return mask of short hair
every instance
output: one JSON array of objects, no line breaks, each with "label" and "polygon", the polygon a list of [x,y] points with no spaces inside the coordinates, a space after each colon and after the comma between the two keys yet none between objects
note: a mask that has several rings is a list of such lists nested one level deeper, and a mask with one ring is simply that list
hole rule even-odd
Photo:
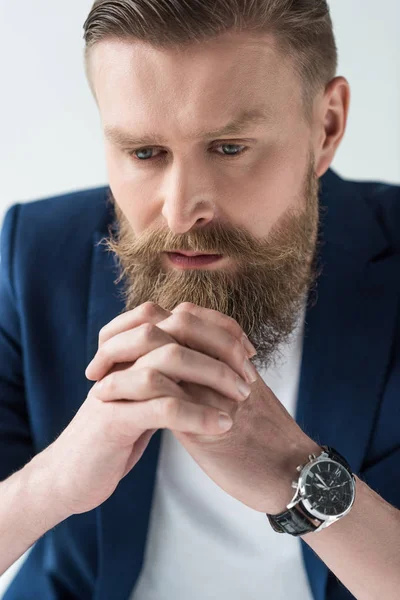
[{"label": "short hair", "polygon": [[316,95],[335,77],[337,66],[337,51],[329,8],[326,0],[100,0],[95,1],[84,24],[85,56],[85,70],[90,82],[89,61],[90,49],[97,43],[106,38],[132,39],[145,41],[160,49],[182,46],[207,40],[229,31],[248,31],[257,34],[269,33],[274,36],[278,49],[292,57],[295,71],[301,86],[304,115],[307,121],[311,121],[313,103]]}]

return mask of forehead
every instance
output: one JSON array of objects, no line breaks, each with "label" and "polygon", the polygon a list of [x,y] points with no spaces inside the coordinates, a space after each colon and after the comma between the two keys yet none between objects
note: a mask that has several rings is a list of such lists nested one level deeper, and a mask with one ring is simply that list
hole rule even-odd
[{"label": "forehead", "polygon": [[107,124],[158,121],[162,119],[164,123],[179,122],[183,128],[193,122],[206,124],[211,129],[219,127],[228,116],[237,114],[249,107],[263,107],[272,118],[271,122],[277,122],[286,115],[300,110],[300,86],[290,58],[281,53],[272,36],[242,33],[225,34],[200,44],[164,49],[160,49],[140,41],[109,39],[97,43],[92,50],[91,61],[92,82],[103,121]]}]

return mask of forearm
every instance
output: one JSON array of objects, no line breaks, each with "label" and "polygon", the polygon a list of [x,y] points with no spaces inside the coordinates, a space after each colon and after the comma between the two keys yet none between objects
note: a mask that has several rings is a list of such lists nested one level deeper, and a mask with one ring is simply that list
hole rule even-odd
[{"label": "forearm", "polygon": [[44,534],[68,516],[62,513],[59,506],[53,506],[51,491],[51,480],[41,453],[33,458],[26,466],[0,483],[0,576]]},{"label": "forearm", "polygon": [[389,504],[356,476],[356,499],[350,512],[336,523],[317,533],[309,533],[301,537],[318,555],[349,591],[359,600],[376,600],[381,597],[387,600],[398,600],[400,585],[400,511]]}]

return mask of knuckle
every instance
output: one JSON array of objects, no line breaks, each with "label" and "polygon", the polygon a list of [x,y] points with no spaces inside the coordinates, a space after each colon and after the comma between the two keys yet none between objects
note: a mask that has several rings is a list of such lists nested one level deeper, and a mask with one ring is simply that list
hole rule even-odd
[{"label": "knuckle", "polygon": [[237,321],[234,318],[227,315],[224,315],[228,323],[233,327],[234,327],[235,331],[241,326],[239,326]]},{"label": "knuckle", "polygon": [[173,361],[176,363],[178,363],[182,361],[184,356],[184,348],[176,342],[172,342],[172,343],[167,344],[164,346],[164,350],[166,354],[168,359]]},{"label": "knuckle", "polygon": [[178,416],[179,410],[179,400],[174,397],[170,396],[163,399],[159,404],[159,410],[160,416],[168,422],[171,421],[175,421]]},{"label": "knuckle", "polygon": [[179,311],[184,310],[189,310],[197,308],[195,307],[197,306],[193,303],[189,302],[182,302],[177,306],[175,310],[178,310],[179,308]]},{"label": "knuckle", "polygon": [[142,335],[145,339],[147,339],[153,336],[156,330],[156,326],[152,323],[146,322],[140,326],[141,331]]},{"label": "knuckle", "polygon": [[142,373],[142,381],[146,387],[157,387],[161,385],[162,377],[159,371],[151,367],[144,367]]},{"label": "knuckle", "polygon": [[226,322],[227,322],[228,330],[235,338],[241,338],[243,331],[239,324],[238,323],[234,318],[227,315],[224,315]]},{"label": "knuckle", "polygon": [[182,330],[184,330],[192,324],[193,320],[193,316],[191,313],[185,312],[180,312],[175,315],[174,321],[175,320],[177,326]]},{"label": "knuckle", "polygon": [[110,347],[109,340],[108,340],[98,349],[97,354],[97,358],[101,361],[108,358],[110,354]]},{"label": "knuckle", "polygon": [[159,307],[155,302],[149,301],[144,302],[140,307],[140,314],[145,316],[147,315],[152,316],[159,311]]},{"label": "knuckle", "polygon": [[98,345],[101,345],[106,340],[108,332],[108,330],[107,326],[104,326],[101,330],[100,328],[98,339]]},{"label": "knuckle", "polygon": [[101,380],[102,382],[102,387],[101,394],[103,394],[107,395],[111,394],[115,391],[116,387],[116,381],[115,374],[111,373],[112,374],[109,374]]}]

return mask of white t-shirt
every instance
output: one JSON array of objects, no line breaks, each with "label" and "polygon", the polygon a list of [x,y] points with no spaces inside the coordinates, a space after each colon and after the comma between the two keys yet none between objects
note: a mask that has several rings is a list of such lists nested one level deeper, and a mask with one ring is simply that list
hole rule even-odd
[{"label": "white t-shirt", "polygon": [[[169,430],[162,431],[161,445],[143,567],[129,600],[286,600],[291,597],[300,600],[313,600],[302,558],[299,538],[286,534],[279,534],[273,530],[265,514],[251,509],[225,492],[207,476]],[[281,346],[282,356],[277,366],[259,374],[294,418],[296,408],[303,341],[304,308],[298,325],[287,344]]]}]

